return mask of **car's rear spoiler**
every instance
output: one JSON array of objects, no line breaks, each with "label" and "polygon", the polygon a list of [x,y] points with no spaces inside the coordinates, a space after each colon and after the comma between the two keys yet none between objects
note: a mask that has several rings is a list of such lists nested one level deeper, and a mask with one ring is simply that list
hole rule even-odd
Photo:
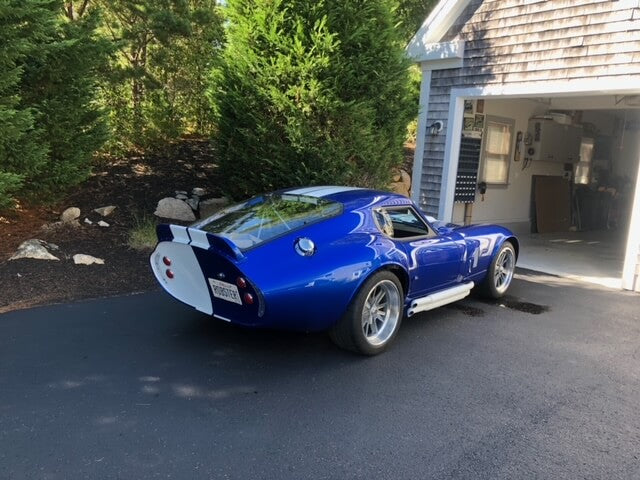
[{"label": "car's rear spoiler", "polygon": [[171,241],[181,243],[208,250],[214,250],[227,256],[234,260],[238,261],[243,259],[244,255],[238,246],[227,238],[204,231],[197,228],[180,226],[171,224],[161,224],[156,227],[157,236],[159,241]]}]

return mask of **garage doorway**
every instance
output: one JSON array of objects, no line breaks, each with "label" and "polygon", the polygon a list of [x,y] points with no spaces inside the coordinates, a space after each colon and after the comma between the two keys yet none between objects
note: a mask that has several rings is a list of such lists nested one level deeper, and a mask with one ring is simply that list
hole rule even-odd
[{"label": "garage doorway", "polygon": [[[478,166],[477,190],[472,205],[455,198],[450,212],[454,223],[501,223],[518,233],[521,243],[520,267],[594,283],[614,288],[622,288],[622,280],[640,156],[640,99],[636,96],[601,95],[580,97],[466,98],[462,110],[461,134],[462,154],[466,138],[480,139]],[[513,125],[512,129],[497,130],[491,119],[497,119],[504,125]]]}]

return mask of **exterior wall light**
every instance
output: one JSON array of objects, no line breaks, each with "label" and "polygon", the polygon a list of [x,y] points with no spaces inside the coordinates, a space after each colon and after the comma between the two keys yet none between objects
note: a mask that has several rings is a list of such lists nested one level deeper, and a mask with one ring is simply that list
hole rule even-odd
[{"label": "exterior wall light", "polygon": [[444,126],[442,121],[436,121],[433,123],[428,127],[430,135],[435,136],[442,132]]}]

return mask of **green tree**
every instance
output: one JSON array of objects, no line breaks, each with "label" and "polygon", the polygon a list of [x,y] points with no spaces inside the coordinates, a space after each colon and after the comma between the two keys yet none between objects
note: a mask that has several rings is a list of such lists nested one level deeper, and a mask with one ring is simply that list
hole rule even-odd
[{"label": "green tree", "polygon": [[396,14],[400,22],[398,27],[405,42],[409,42],[418,30],[433,8],[437,4],[437,0],[397,0]]},{"label": "green tree", "polygon": [[112,112],[112,122],[117,138],[125,148],[135,145],[144,146],[163,140],[173,139],[188,130],[197,130],[204,128],[211,115],[202,108],[207,105],[205,95],[206,81],[213,59],[221,48],[224,35],[221,16],[214,0],[94,0],[105,12],[104,30],[118,49],[108,81],[104,84],[104,100]]},{"label": "green tree", "polygon": [[235,197],[292,185],[341,184],[381,187],[388,183],[391,169],[401,161],[406,126],[415,109],[409,91],[408,66],[389,0],[320,0],[313,2],[302,0],[229,0],[227,11],[229,20],[228,43],[222,64],[213,72],[211,96],[216,115],[217,131],[215,138],[221,168],[227,179],[227,193]]},{"label": "green tree", "polygon": [[111,47],[109,42],[95,34],[100,19],[98,12],[69,22],[62,14],[61,2],[54,0],[40,3],[47,13],[49,21],[45,40],[32,50],[26,59],[21,87],[22,103],[29,106],[35,113],[35,122],[42,132],[42,138],[49,151],[45,167],[28,175],[29,182],[34,188],[31,193],[55,194],[86,179],[90,171],[94,153],[100,149],[108,138],[108,132],[105,113],[96,103],[98,79],[105,71]]},{"label": "green tree", "polygon": [[213,126],[211,122],[212,116],[211,108],[206,96],[209,74],[217,57],[222,52],[224,35],[222,16],[215,0],[189,0],[189,35],[174,38],[171,43],[154,45],[151,51],[147,73],[150,87],[145,110],[145,115],[154,138],[162,137],[174,138],[186,132],[209,134]]},{"label": "green tree", "polygon": [[1,0],[0,5],[0,208],[10,207],[13,202],[13,196],[23,186],[26,174],[40,169],[46,160],[47,148],[40,141],[41,132],[34,127],[33,110],[20,104],[20,82],[22,77],[25,55],[34,48],[35,35],[29,35],[24,27],[37,30],[40,13],[30,2]]},{"label": "green tree", "polygon": [[56,194],[86,178],[90,168],[93,153],[101,147],[106,137],[104,117],[94,103],[97,75],[106,58],[105,44],[94,36],[96,20],[69,23],[62,14],[62,2],[55,0],[1,0],[0,8],[0,206],[5,207],[12,203],[12,195],[31,197]]}]

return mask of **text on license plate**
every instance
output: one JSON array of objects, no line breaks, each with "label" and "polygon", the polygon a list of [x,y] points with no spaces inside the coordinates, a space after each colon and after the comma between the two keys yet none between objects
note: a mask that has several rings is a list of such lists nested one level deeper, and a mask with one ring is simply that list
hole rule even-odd
[{"label": "text on license plate", "polygon": [[237,286],[233,284],[209,278],[208,280],[212,290],[214,297],[242,305],[242,303]]}]

